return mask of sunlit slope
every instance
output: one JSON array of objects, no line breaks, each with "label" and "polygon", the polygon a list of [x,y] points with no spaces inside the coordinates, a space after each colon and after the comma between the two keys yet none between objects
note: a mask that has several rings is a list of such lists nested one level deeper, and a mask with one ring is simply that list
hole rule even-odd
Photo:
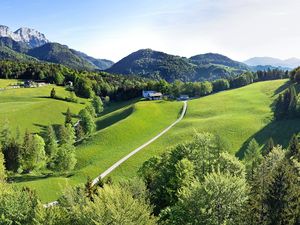
[{"label": "sunlit slope", "polygon": [[[62,100],[57,100],[49,98],[51,89],[54,87],[56,91],[57,96],[61,98],[69,97],[69,92],[64,89],[64,87],[58,87],[53,85],[35,88],[25,88],[1,90],[0,93],[0,121],[1,125],[4,121],[8,120],[13,134],[18,126],[23,134],[26,128],[33,132],[41,132],[46,126],[56,124],[63,124],[65,118],[64,114],[69,106],[72,113],[77,114],[81,109],[85,107],[83,103],[87,100],[79,99],[79,103],[72,103]],[[0,80],[0,87],[4,87],[11,83],[15,83],[11,80]]]},{"label": "sunlit slope", "polygon": [[38,194],[44,202],[52,201],[58,198],[67,184],[73,185],[86,182],[88,176],[92,178],[97,176],[117,161],[156,135],[163,130],[178,118],[182,104],[181,102],[171,102],[157,101],[153,102],[145,101],[140,102],[125,106],[118,110],[110,113],[100,118],[97,123],[100,130],[91,138],[84,143],[79,145],[76,150],[78,162],[77,166],[73,174],[66,177],[53,177],[33,179],[29,177],[24,179],[16,185],[29,187],[36,190]]},{"label": "sunlit slope", "polygon": [[117,179],[135,176],[138,169],[142,163],[152,156],[158,155],[165,151],[170,147],[182,142],[191,140],[196,131],[200,132],[204,131],[219,135],[224,141],[229,151],[233,154],[242,157],[245,147],[250,139],[255,138],[262,147],[270,136],[280,144],[286,146],[292,134],[300,131],[300,120],[294,120],[275,122],[273,119],[272,105],[279,92],[285,89],[287,80],[278,80],[274,81],[260,82],[242,88],[236,89],[189,101],[187,113],[184,119],[169,132],[154,143],[130,159],[124,164],[112,173],[112,178]]}]

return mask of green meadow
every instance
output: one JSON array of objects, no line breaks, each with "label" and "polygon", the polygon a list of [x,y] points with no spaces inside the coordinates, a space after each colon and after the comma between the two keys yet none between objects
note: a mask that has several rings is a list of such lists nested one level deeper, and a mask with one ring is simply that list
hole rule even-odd
[{"label": "green meadow", "polygon": [[191,140],[196,132],[209,132],[220,136],[229,152],[241,158],[243,157],[243,153],[249,141],[254,137],[262,147],[271,136],[278,143],[286,147],[292,134],[300,131],[300,120],[274,121],[272,109],[274,101],[279,93],[286,88],[287,80],[277,80],[255,83],[251,85],[237,89],[222,92],[202,98],[191,100],[188,103],[187,113],[184,119],[172,129],[154,143],[144,149],[131,158],[112,173],[111,177],[115,180],[132,177],[136,175],[138,170],[142,163],[151,157],[162,153],[178,143],[187,142]]},{"label": "green meadow", "polygon": [[[223,92],[189,101],[187,113],[182,121],[153,143],[132,157],[113,172],[111,176],[115,181],[136,176],[138,169],[142,163],[151,157],[162,153],[171,147],[181,142],[191,141],[195,132],[210,132],[220,136],[228,150],[239,157],[243,157],[243,152],[248,141],[255,138],[262,147],[269,137],[273,137],[280,144],[286,146],[290,135],[299,131],[300,122],[296,120],[277,122],[273,121],[272,105],[276,97],[286,86],[287,80],[278,80],[257,83],[241,88]],[[136,100],[111,104],[96,121],[97,129],[94,135],[77,146],[76,153],[78,162],[74,171],[65,175],[59,174],[48,175],[34,174],[18,177],[16,185],[29,187],[36,190],[43,202],[55,201],[66,187],[84,183],[88,177],[93,178],[99,175],[117,161],[159,133],[177,119],[183,104],[179,102],[153,101],[154,102]],[[48,98],[52,85],[47,87],[27,89],[13,89],[0,92],[0,120],[8,119],[14,129],[18,127],[23,129],[27,128],[33,132],[41,132],[44,127],[51,124],[62,124],[64,120],[64,113],[69,106],[74,114],[84,107],[87,100],[79,99],[79,103],[72,103]],[[55,87],[57,94],[62,98],[68,96],[68,92],[61,87]]]},{"label": "green meadow", "polygon": [[[65,175],[52,174],[54,176],[32,175],[20,176],[16,178],[18,186],[27,186],[37,191],[39,196],[43,202],[55,201],[62,193],[66,186],[71,186],[85,183],[88,177],[94,178],[104,171],[114,163],[153,137],[168,126],[178,118],[182,104],[181,102],[176,102],[154,101],[153,102],[132,100],[128,102],[117,104],[113,104],[105,110],[102,116],[95,121],[97,126],[97,132],[90,138],[77,146],[76,151],[78,161],[75,170]],[[48,123],[40,121],[41,125]],[[81,108],[81,104],[77,104],[79,108]],[[63,123],[63,116],[60,122]],[[32,125],[33,130],[36,125]]]}]

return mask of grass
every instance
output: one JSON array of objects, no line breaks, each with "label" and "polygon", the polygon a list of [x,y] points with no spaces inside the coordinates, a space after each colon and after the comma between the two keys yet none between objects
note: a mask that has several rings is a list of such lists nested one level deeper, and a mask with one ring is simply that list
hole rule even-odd
[{"label": "grass", "polygon": [[[84,104],[80,104],[68,102],[61,100],[52,99],[48,97],[52,88],[54,87],[58,96],[62,98],[69,96],[69,92],[62,87],[59,87],[52,85],[36,88],[30,88],[8,89],[0,92],[0,123],[4,123],[7,119],[14,134],[18,126],[22,134],[27,129],[31,131],[39,133],[43,131],[46,126],[56,124],[63,124],[65,118],[64,114],[69,106],[72,113],[77,114],[84,106]],[[11,80],[0,80],[0,86],[4,87],[15,81]],[[79,98],[79,102],[85,102],[87,100]]]},{"label": "grass", "polygon": [[67,176],[42,177],[30,176],[21,177],[15,185],[22,186],[27,186],[35,190],[43,202],[47,202],[55,200],[62,194],[62,190],[68,185],[76,185],[86,182],[88,176],[92,178],[97,176],[121,158],[153,137],[177,119],[183,103],[177,102],[153,101],[155,102],[143,101],[138,102],[134,101],[120,107],[113,105],[116,110],[111,112],[108,110],[96,122],[98,130],[91,138],[78,146],[76,152],[78,162],[76,167],[72,174]]},{"label": "grass", "polygon": [[271,136],[277,143],[286,147],[292,134],[300,131],[300,120],[289,120],[276,122],[273,119],[272,105],[278,93],[285,89],[287,85],[287,80],[277,80],[275,81],[260,82],[245,87],[228,91],[189,101],[187,113],[184,119],[166,134],[155,142],[138,153],[123,164],[111,174],[113,180],[118,180],[131,177],[136,176],[138,168],[148,159],[153,156],[161,154],[169,148],[179,143],[191,140],[195,132],[210,132],[220,136],[224,141],[229,151],[239,157],[242,157],[248,142],[254,137],[262,147]]},{"label": "grass", "polygon": [[[161,154],[169,148],[179,143],[191,140],[195,132],[205,131],[219,135],[223,140],[227,140],[226,144],[231,153],[241,157],[247,143],[254,137],[262,147],[270,136],[280,144],[286,146],[291,134],[299,131],[300,120],[292,120],[277,122],[273,121],[272,105],[278,93],[286,87],[286,80],[277,80],[257,83],[241,88],[220,93],[189,101],[187,114],[182,121],[152,144],[135,155],[123,164],[110,175],[115,181],[136,176],[138,168],[150,157]],[[182,106],[182,102],[167,102],[161,101],[149,102],[136,100],[110,105],[96,121],[97,131],[94,136],[77,146],[77,155],[78,163],[72,174],[62,175],[54,175],[50,177],[36,176],[31,175],[20,177],[15,185],[28,187],[35,189],[43,202],[53,201],[59,197],[66,185],[75,185],[84,183],[88,176],[94,178],[121,158],[153,137],[177,119]],[[59,121],[63,122],[64,117],[62,113],[66,111],[64,104],[73,104],[56,100],[41,98],[46,93],[50,93],[51,86],[44,90],[40,89],[29,90],[23,89],[0,92],[6,98],[0,98],[0,104],[8,104],[8,110],[1,107],[0,114],[6,115],[13,109],[17,108],[16,112],[12,111],[14,115],[7,115],[19,120],[21,126],[28,126],[32,129],[41,129],[36,124],[44,125]],[[55,118],[48,110],[53,107],[61,108]],[[59,96],[67,93],[62,89],[58,89]],[[83,106],[75,103],[74,112]],[[39,122],[33,121],[35,117],[39,117]],[[48,108],[50,101],[53,106]],[[18,93],[23,91],[27,93]],[[28,115],[36,115],[31,117]]]}]

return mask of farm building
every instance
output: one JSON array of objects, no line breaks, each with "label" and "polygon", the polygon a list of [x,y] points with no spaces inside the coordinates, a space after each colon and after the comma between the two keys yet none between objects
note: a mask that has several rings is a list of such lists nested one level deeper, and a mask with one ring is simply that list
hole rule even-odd
[{"label": "farm building", "polygon": [[161,100],[163,95],[162,94],[162,93],[154,91],[143,91],[142,93],[143,97],[149,100]]}]

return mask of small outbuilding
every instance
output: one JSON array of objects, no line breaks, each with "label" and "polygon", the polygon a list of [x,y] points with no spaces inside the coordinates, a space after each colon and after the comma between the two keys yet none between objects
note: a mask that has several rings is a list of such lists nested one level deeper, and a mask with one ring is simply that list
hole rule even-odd
[{"label": "small outbuilding", "polygon": [[142,94],[143,97],[149,100],[161,100],[163,96],[164,95],[160,92],[152,91],[143,91]]}]

